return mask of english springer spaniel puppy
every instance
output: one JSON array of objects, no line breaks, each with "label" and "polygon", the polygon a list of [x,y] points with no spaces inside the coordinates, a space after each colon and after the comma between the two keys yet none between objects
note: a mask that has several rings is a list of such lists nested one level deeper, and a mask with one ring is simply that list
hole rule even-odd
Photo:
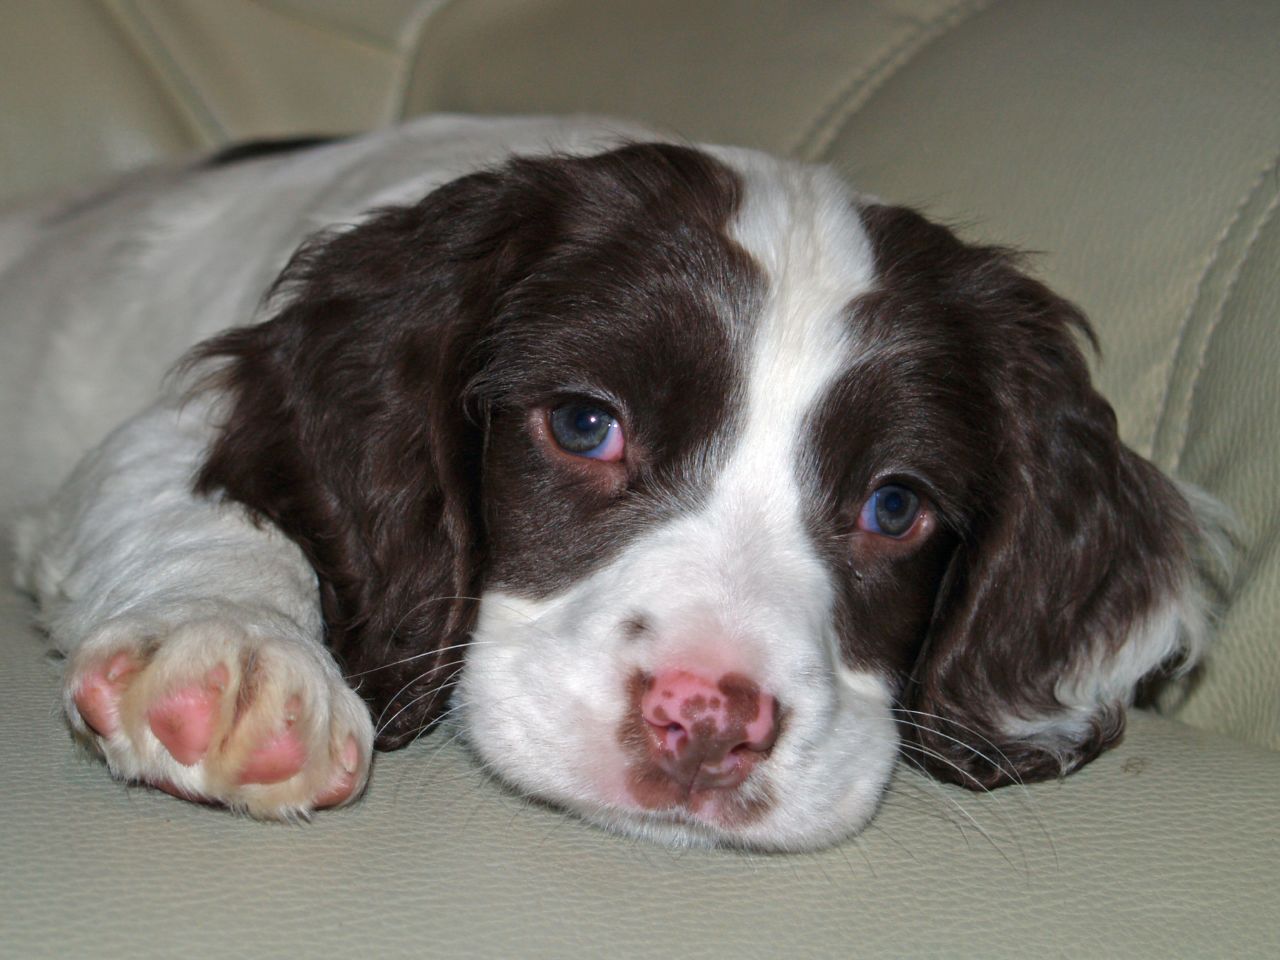
[{"label": "english springer spaniel puppy", "polygon": [[43,434],[67,447],[159,375],[159,362],[198,342],[159,400],[109,435],[80,464],[47,508],[19,524],[20,582],[39,599],[42,622],[68,659],[63,704],[73,733],[105,758],[112,775],[267,818],[293,819],[358,798],[377,748],[396,749],[449,719],[486,767],[517,788],[617,830],[671,842],[807,850],[851,834],[872,817],[899,755],[941,779],[976,789],[1063,775],[1115,744],[1137,684],[1152,673],[1199,659],[1206,630],[1197,558],[1206,530],[1194,498],[1121,443],[1111,407],[1093,388],[1078,341],[1092,339],[1084,317],[997,248],[970,245],[914,212],[852,193],[830,172],[743,150],[688,145],[602,122],[439,117],[364,139],[149,174],[5,233],[4,309],[55,326],[41,382],[74,384]]}]

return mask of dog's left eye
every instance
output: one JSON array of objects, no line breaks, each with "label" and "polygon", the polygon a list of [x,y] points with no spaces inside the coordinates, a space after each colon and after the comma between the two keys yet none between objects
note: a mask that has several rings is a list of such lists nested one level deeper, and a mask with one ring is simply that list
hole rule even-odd
[{"label": "dog's left eye", "polygon": [[858,520],[859,529],[893,538],[904,538],[914,527],[921,508],[919,496],[907,487],[896,484],[887,484],[874,491],[861,508]]},{"label": "dog's left eye", "polygon": [[625,446],[622,429],[617,419],[605,410],[587,403],[570,403],[554,408],[549,417],[551,433],[557,445],[564,451],[577,456],[603,461],[616,461],[622,458]]}]

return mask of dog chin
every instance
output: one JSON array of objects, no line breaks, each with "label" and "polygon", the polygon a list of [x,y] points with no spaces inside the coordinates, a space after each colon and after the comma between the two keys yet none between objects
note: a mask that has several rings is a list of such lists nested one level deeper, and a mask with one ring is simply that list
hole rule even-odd
[{"label": "dog chin", "polygon": [[723,796],[696,797],[692,804],[654,810],[644,808],[633,800],[621,803],[566,802],[558,806],[589,823],[615,833],[675,848],[718,848],[750,850],[760,852],[804,852],[825,848],[861,831],[876,813],[884,789],[873,788],[855,790],[822,816],[816,816],[810,811],[789,813],[785,808],[774,808],[758,819],[743,823],[739,798]]}]

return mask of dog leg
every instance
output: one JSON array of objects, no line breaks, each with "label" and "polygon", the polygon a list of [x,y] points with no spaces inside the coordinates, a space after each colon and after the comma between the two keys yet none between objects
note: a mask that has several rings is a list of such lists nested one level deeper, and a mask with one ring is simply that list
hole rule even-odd
[{"label": "dog leg", "polygon": [[68,660],[62,701],[73,733],[105,758],[114,776],[155,786],[186,798],[220,803],[262,818],[290,819],[358,797],[368,777],[374,731],[368,711],[324,648],[316,577],[298,547],[269,525],[255,523],[239,505],[196,496],[190,486],[212,434],[206,405],[165,402],[125,424],[84,460],[44,512],[19,523],[19,583],[38,597],[43,624]]}]

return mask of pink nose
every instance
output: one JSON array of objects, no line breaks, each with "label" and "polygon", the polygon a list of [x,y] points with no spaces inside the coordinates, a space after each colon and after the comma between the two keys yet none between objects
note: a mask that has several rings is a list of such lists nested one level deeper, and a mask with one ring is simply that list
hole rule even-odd
[{"label": "pink nose", "polygon": [[650,752],[661,769],[675,782],[690,790],[735,788],[748,776],[755,762],[770,750],[778,734],[778,705],[774,698],[761,690],[757,684],[741,674],[729,673],[713,682],[695,674],[672,669],[654,675],[640,701],[640,713],[648,725]]}]

